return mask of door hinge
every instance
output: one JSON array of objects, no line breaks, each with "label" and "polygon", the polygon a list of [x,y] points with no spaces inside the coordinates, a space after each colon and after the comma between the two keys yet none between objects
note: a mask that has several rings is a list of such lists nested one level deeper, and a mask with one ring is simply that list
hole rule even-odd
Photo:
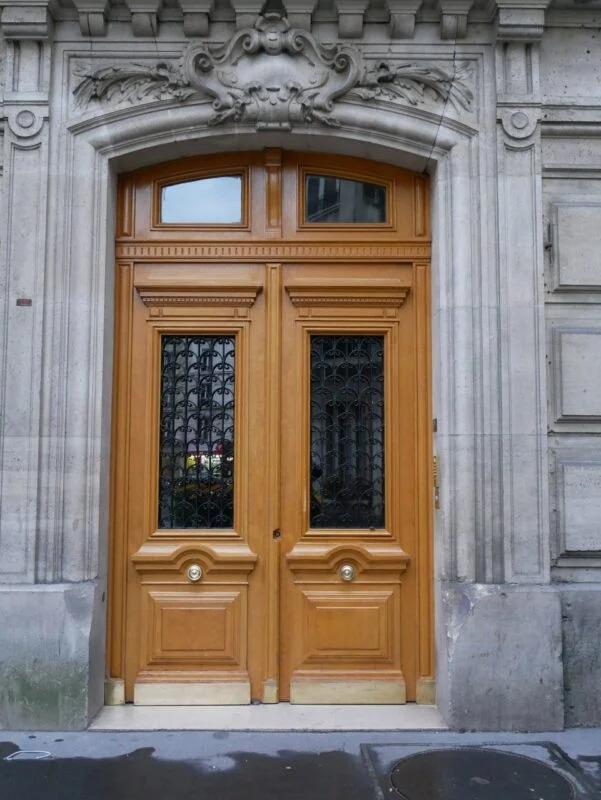
[{"label": "door hinge", "polygon": [[436,510],[440,508],[439,480],[439,468],[438,457],[434,455],[433,460],[433,478],[434,500],[434,506]]}]

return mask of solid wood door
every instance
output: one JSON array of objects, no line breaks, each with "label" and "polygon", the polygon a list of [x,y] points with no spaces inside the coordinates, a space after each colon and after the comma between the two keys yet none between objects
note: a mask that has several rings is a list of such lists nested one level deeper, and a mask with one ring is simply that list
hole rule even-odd
[{"label": "solid wood door", "polygon": [[[423,178],[362,162],[267,153],[261,156],[216,157],[141,171],[121,181],[117,284],[110,590],[109,676],[124,681],[125,698],[137,703],[196,704],[275,702],[397,703],[430,697],[423,687],[432,685],[430,500],[431,476],[428,328],[428,232]],[[302,211],[307,175],[344,169],[355,179],[369,175],[387,188],[385,224],[306,224]],[[170,179],[222,174],[240,176],[243,198],[239,222],[232,226],[164,225],[157,210],[162,188]]]},{"label": "solid wood door", "polygon": [[249,703],[250,691],[248,642],[263,639],[262,618],[256,610],[266,606],[264,570],[266,526],[263,477],[257,466],[262,463],[264,431],[265,316],[261,267],[226,265],[199,279],[197,267],[136,265],[122,273],[124,297],[133,299],[131,358],[129,369],[129,433],[121,451],[127,465],[124,478],[127,489],[123,523],[127,536],[126,695],[139,703]]},{"label": "solid wood door", "polygon": [[415,572],[412,556],[415,552],[415,340],[411,292],[413,276],[412,264],[383,264],[378,267],[340,263],[327,265],[288,265],[284,272],[282,407],[282,519],[281,698],[301,703],[405,703],[407,682],[415,684],[415,614],[417,606]]}]

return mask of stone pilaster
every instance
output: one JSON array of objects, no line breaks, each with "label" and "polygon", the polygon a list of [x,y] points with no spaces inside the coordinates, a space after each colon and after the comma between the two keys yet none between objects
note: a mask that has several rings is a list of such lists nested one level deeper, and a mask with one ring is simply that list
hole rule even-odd
[{"label": "stone pilaster", "polygon": [[505,580],[514,583],[543,583],[549,581],[549,536],[546,449],[546,398],[544,350],[543,242],[541,208],[539,45],[543,33],[547,0],[532,0],[527,4],[511,0],[498,3],[496,59],[498,191],[499,289],[501,315],[500,338],[502,405]]},{"label": "stone pilaster", "polygon": [[[495,233],[497,252],[491,250],[485,271],[494,303],[474,309],[486,323],[495,367],[474,395],[482,400],[485,386],[493,413],[481,445],[489,487],[480,495],[487,500],[475,538],[476,581],[443,581],[440,588],[438,626],[437,695],[440,708],[450,726],[486,730],[560,730],[564,724],[561,602],[553,586],[549,586],[549,523],[547,488],[545,355],[544,342],[543,247],[541,208],[539,42],[543,35],[547,0],[533,0],[526,6],[517,0],[498,3],[495,67],[496,83],[489,88],[496,112],[496,132],[491,130],[490,143],[496,150],[496,168],[491,185],[491,202],[496,192]],[[497,459],[502,467],[498,476]]]},{"label": "stone pilaster", "polygon": [[[65,379],[64,361],[45,332],[56,311],[48,219],[52,211],[49,196],[52,178],[58,168],[50,166],[50,128],[49,95],[52,47],[53,19],[47,3],[12,1],[2,9],[1,23],[5,48],[5,88],[1,106],[4,123],[0,269],[0,392],[0,617],[7,622],[0,629],[0,728],[83,728],[102,701],[103,625],[91,621],[103,613],[102,594],[94,582],[52,583],[63,578],[63,497],[48,494],[49,461],[43,450],[49,437],[43,407],[56,407],[60,381]],[[47,362],[55,364],[58,380],[47,381]],[[56,521],[53,526],[46,525],[49,505]]]},{"label": "stone pilaster", "polygon": [[35,565],[38,489],[42,344],[45,279],[48,160],[48,98],[52,18],[46,6],[17,4],[3,7],[1,22],[5,43],[5,89],[2,107],[4,123],[3,152],[4,173],[2,190],[0,295],[3,305],[0,332],[0,389],[1,393],[0,444],[0,583],[32,583],[35,579]]}]

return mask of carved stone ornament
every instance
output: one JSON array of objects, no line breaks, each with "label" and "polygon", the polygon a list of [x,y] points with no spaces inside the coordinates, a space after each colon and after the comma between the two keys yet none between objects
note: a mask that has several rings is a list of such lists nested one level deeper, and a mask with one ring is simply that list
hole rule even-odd
[{"label": "carved stone ornament", "polygon": [[8,107],[6,110],[6,116],[11,133],[16,137],[22,139],[27,139],[35,136],[39,133],[48,117],[48,109],[46,105],[22,108],[23,107]]},{"label": "carved stone ornament", "polygon": [[76,106],[85,109],[93,100],[137,103],[152,99],[174,99],[182,101],[192,97],[211,100],[214,114],[208,124],[215,125],[228,121],[254,124],[257,129],[291,129],[294,124],[317,122],[336,128],[340,124],[333,114],[336,101],[345,95],[358,97],[364,101],[375,100],[403,101],[416,105],[430,99],[470,111],[473,95],[469,85],[467,67],[458,68],[450,75],[436,67],[409,65],[392,66],[383,60],[367,66],[359,50],[347,44],[323,45],[308,32],[300,29],[291,29],[287,19],[278,12],[259,17],[254,27],[238,31],[229,42],[222,45],[193,43],[185,50],[178,66],[163,62],[150,67],[138,64],[121,67],[107,67],[90,74],[79,74],[83,79],[74,90]]},{"label": "carved stone ornament", "polygon": [[497,116],[501,123],[506,136],[511,140],[517,141],[529,139],[535,132],[540,121],[540,109],[521,106],[517,107],[497,108]]},{"label": "carved stone ornament", "polygon": [[448,103],[457,109],[470,110],[473,99],[473,93],[470,87],[471,70],[469,65],[464,64],[457,67],[451,75],[437,67],[412,64],[405,64],[394,66],[384,61],[379,61],[364,72],[360,81],[350,94],[365,100],[379,99],[392,101],[401,100],[415,106],[425,102],[428,98],[444,103]]}]

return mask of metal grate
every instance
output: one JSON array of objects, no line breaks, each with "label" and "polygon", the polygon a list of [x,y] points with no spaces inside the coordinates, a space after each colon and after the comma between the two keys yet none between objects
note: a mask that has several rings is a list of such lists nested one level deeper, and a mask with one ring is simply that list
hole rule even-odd
[{"label": "metal grate", "polygon": [[575,800],[576,790],[572,782],[554,769],[529,757],[485,748],[468,747],[463,749],[451,748],[418,753],[401,760],[394,766],[390,778],[395,796],[407,800],[501,800],[532,800],[537,797],[546,800]]},{"label": "metal grate", "polygon": [[235,336],[164,336],[162,340],[159,483],[159,528],[232,528],[234,519],[234,422],[235,388]]},{"label": "metal grate", "polygon": [[311,488],[310,523],[312,528],[383,528],[385,523],[384,384],[384,340],[382,336],[316,335],[311,337]]}]

